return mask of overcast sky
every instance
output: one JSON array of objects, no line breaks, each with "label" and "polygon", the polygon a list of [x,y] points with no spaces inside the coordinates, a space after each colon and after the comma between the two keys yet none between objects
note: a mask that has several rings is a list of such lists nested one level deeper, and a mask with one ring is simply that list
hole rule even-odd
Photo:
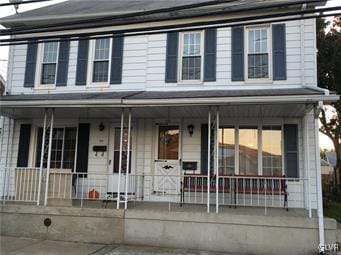
[{"label": "overcast sky", "polygon": [[[6,81],[7,65],[8,51],[8,47],[0,47],[0,73],[5,79]],[[64,0],[52,0],[54,1],[49,1],[42,3],[40,3],[24,4],[20,6],[18,12],[22,12],[41,7],[61,2],[66,1]],[[7,7],[0,7],[0,18],[6,16],[10,15],[15,14],[15,10],[14,7],[10,6],[5,6]],[[320,134],[321,140],[320,138],[321,147],[326,148],[332,148],[332,144],[330,140],[331,139],[326,138],[324,135]],[[341,6],[341,0],[332,0],[328,1],[327,6]],[[5,3],[10,2],[7,0],[0,0],[0,3]]]}]

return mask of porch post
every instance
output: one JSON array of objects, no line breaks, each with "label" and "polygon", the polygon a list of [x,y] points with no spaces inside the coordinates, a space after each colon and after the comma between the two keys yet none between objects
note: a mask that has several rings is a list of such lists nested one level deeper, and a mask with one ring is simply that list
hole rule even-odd
[{"label": "porch post", "polygon": [[210,153],[211,137],[211,108],[209,108],[208,117],[208,158],[207,163],[208,161],[207,174],[207,213],[211,212],[210,211],[210,161],[211,157]]},{"label": "porch post", "polygon": [[45,144],[45,135],[46,131],[47,113],[47,109],[45,109],[44,114],[44,122],[43,129],[42,140],[41,149],[40,166],[39,175],[38,184],[38,188],[37,201],[36,205],[39,206],[40,204],[41,186],[42,179],[43,163],[44,156]]},{"label": "porch post", "polygon": [[125,210],[127,209],[128,199],[128,191],[129,177],[130,159],[130,144],[131,126],[131,109],[129,109],[128,120],[128,137],[127,144],[128,142],[127,149],[127,160],[126,173],[125,190]]},{"label": "porch post", "polygon": [[216,213],[220,212],[219,211],[219,121],[220,117],[219,112],[219,107],[217,108],[216,117]]},{"label": "porch post", "polygon": [[308,208],[308,214],[310,219],[312,216],[311,204],[310,191],[310,169],[309,146],[309,142],[308,117],[309,109],[311,108],[307,108],[304,116],[303,123],[304,127],[303,129],[304,135],[303,133],[304,145],[304,157],[305,175],[305,179],[306,187],[305,192],[307,192],[306,196],[306,205]]},{"label": "porch post", "polygon": [[[5,117],[0,116],[0,120],[2,118],[1,132],[0,149],[0,165],[2,160],[3,145],[4,131],[4,127]],[[3,190],[2,195],[3,203],[5,203],[5,193],[6,177],[6,167],[4,167],[4,173],[3,186]]]},{"label": "porch post", "polygon": [[320,158],[319,141],[319,122],[318,118],[320,111],[321,106],[322,108],[322,102],[319,102],[318,106],[315,107],[314,121],[315,139],[315,147],[316,145],[315,152],[315,160],[316,176],[317,198],[317,211],[318,215],[319,231],[319,247],[320,253],[324,254],[325,250],[324,244],[325,246],[324,225],[323,206],[322,193],[321,172]]},{"label": "porch post", "polygon": [[[7,170],[9,163],[8,165],[8,161],[11,162],[11,152],[13,145],[13,141],[14,133],[12,125],[12,119],[8,118],[8,124],[7,141],[7,145],[4,169],[4,173],[3,192],[3,204],[5,204],[5,200],[6,184]],[[3,134],[3,128],[2,130],[2,136]],[[9,182],[8,180],[8,185],[6,186],[9,186]],[[10,142],[11,140],[11,144],[10,146]]]},{"label": "porch post", "polygon": [[124,114],[124,110],[122,107],[121,114],[121,118],[120,135],[120,143],[119,160],[119,172],[118,179],[117,196],[117,209],[119,209],[120,205],[120,184],[121,180],[122,162],[122,156],[123,138],[123,132]]},{"label": "porch post", "polygon": [[49,141],[48,154],[47,165],[46,178],[45,191],[44,206],[47,206],[48,195],[49,181],[50,168],[51,158],[52,143],[53,133],[54,115],[54,109],[52,109],[51,113],[50,126]]}]

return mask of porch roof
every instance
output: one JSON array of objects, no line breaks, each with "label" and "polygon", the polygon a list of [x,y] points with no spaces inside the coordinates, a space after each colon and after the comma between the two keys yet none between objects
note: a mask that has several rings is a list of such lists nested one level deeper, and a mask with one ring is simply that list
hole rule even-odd
[{"label": "porch roof", "polygon": [[271,117],[299,117],[304,115],[307,104],[315,104],[320,101],[328,102],[339,99],[337,95],[326,90],[314,88],[292,88],[288,89],[250,89],[216,90],[171,91],[141,91],[107,92],[67,93],[39,94],[9,95],[0,98],[0,114],[11,117],[16,119],[39,118],[43,116],[45,108],[55,108],[56,117],[61,118],[112,118],[119,117],[122,108],[132,108],[133,116],[139,118],[166,117],[170,114],[174,117],[206,117],[209,106],[219,106],[222,116],[231,117],[255,117],[259,115]]},{"label": "porch roof", "polygon": [[259,89],[240,89],[218,90],[198,90],[176,91],[132,91],[110,92],[65,93],[39,94],[8,95],[0,97],[0,107],[38,107],[45,106],[56,107],[64,105],[73,106],[92,106],[96,105],[120,106],[139,105],[190,104],[200,104],[204,105],[209,104],[249,103],[290,102],[304,102],[331,101],[338,100],[338,96],[333,92],[326,90],[315,88],[301,87],[303,88]]}]

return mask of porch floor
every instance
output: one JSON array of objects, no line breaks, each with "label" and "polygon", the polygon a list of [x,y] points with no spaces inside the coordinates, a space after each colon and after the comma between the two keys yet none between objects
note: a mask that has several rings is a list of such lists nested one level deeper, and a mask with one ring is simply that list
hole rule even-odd
[{"label": "porch floor", "polygon": [[[251,207],[243,206],[231,207],[223,205],[219,207],[219,214],[250,215],[248,216],[257,215],[263,215],[281,217],[308,217],[308,211],[304,209],[296,208],[290,208],[288,212],[283,208],[267,208],[265,211],[265,207]],[[207,209],[206,205],[198,204],[183,204],[181,207],[179,203],[151,202],[138,202],[134,201],[128,203],[128,210],[156,211],[157,212],[195,212],[206,213]],[[72,205],[74,207],[92,208],[115,209],[116,207],[116,201],[111,201],[106,205],[101,201],[83,201],[82,206],[80,200],[73,200]],[[210,210],[211,213],[215,213],[216,209],[215,205],[211,205]],[[317,218],[317,214],[316,210],[312,210],[312,217]],[[122,203],[120,207],[122,209],[124,209],[124,204]]]}]

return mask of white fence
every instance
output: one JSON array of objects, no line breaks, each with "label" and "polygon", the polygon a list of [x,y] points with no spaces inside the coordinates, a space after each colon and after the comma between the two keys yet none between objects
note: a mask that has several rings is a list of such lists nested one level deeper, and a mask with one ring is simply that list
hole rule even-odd
[{"label": "white fence", "polygon": [[[118,175],[109,174],[73,173],[69,170],[51,169],[49,178],[47,198],[49,203],[54,200],[69,201],[72,206],[72,201],[79,200],[82,207],[84,201],[101,201],[105,204],[110,201],[116,201],[118,205],[123,204],[126,209],[129,201],[160,202],[177,203],[181,205],[194,204],[215,205],[218,211],[219,206],[243,206],[291,208],[303,208],[308,201],[305,201],[304,186],[307,180],[299,178],[248,176],[210,176],[197,174],[169,175],[120,174],[120,189],[118,189]],[[39,186],[39,168],[7,168],[0,171],[1,185],[1,201],[37,202]],[[40,204],[42,204],[45,196],[46,180],[46,170],[43,168],[41,185]]]}]

